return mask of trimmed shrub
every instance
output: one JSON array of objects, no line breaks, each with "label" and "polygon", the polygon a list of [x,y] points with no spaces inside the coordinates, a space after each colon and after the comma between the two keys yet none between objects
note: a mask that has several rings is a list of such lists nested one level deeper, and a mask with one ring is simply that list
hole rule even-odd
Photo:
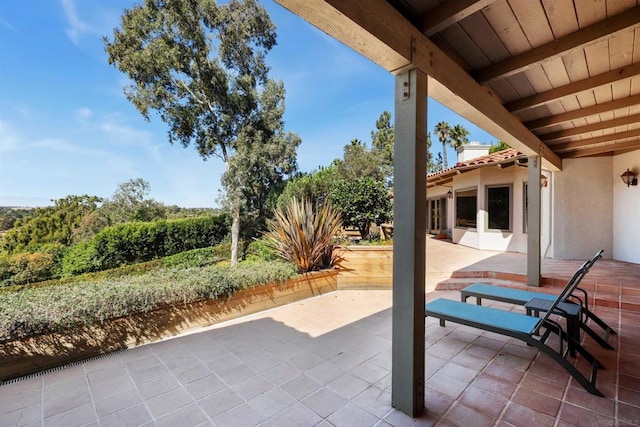
[{"label": "trimmed shrub", "polygon": [[270,261],[280,259],[274,248],[270,246],[266,238],[264,237],[258,239],[252,240],[247,247],[245,255],[245,260],[250,261]]},{"label": "trimmed shrub", "polygon": [[202,267],[214,264],[223,260],[229,259],[230,253],[230,244],[225,243],[212,247],[196,249],[180,253],[163,258],[162,261],[163,265],[168,268],[181,268]]},{"label": "trimmed shrub", "polygon": [[27,288],[19,292],[1,293],[0,300],[0,343],[41,334],[56,332],[82,325],[91,325],[110,319],[142,312],[148,312],[166,304],[179,304],[229,296],[238,291],[260,284],[283,281],[295,275],[295,266],[280,262],[243,262],[232,268],[213,266],[201,268],[157,270],[141,276],[122,278],[112,278],[101,281],[76,283],[52,287]]},{"label": "trimmed shrub", "polygon": [[84,241],[70,248],[62,259],[61,264],[61,276],[66,277],[77,275],[82,273],[98,271],[100,268],[98,261],[98,253],[94,239],[89,241]]},{"label": "trimmed shrub", "polygon": [[[196,249],[156,260],[99,271],[79,274],[72,276],[32,283],[27,286],[32,287],[56,286],[73,283],[99,281],[111,278],[115,278],[145,274],[151,271],[160,269],[165,267],[170,268],[182,268],[201,267],[218,263],[229,259],[230,251],[230,243],[223,243],[214,247]],[[6,285],[0,288],[0,292],[11,292],[23,289],[26,286],[20,285],[12,285],[10,281],[7,281]],[[0,274],[2,271],[2,263],[3,257],[0,257]]]},{"label": "trimmed shrub", "polygon": [[195,249],[213,246],[221,242],[229,234],[229,221],[227,215],[220,215],[215,217],[202,217],[168,221],[164,220],[148,223],[129,223],[117,226],[105,228],[90,240],[77,245],[70,250],[62,263],[62,276],[68,276],[82,273],[115,268],[126,265],[148,261]]}]

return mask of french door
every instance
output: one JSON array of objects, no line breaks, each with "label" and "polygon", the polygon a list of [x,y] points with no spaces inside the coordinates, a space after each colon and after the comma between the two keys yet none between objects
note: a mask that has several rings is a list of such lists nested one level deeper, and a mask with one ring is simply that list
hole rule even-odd
[{"label": "french door", "polygon": [[446,202],[446,198],[441,198],[437,199],[428,199],[428,232],[432,234],[437,234],[441,233],[446,232],[447,228],[446,223]]}]

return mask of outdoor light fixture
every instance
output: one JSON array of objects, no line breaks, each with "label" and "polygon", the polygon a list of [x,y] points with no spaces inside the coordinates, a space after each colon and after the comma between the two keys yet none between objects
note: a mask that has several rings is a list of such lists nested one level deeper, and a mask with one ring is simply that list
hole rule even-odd
[{"label": "outdoor light fixture", "polygon": [[543,187],[547,187],[548,183],[548,179],[546,175],[542,174],[541,173],[540,182],[540,186]]},{"label": "outdoor light fixture", "polygon": [[628,169],[627,170],[627,171],[622,174],[621,177],[623,181],[628,187],[630,186],[634,186],[638,185],[638,181],[635,174]]},{"label": "outdoor light fixture", "polygon": [[454,198],[453,197],[453,194],[451,190],[450,189],[447,193],[447,197],[450,199]]}]

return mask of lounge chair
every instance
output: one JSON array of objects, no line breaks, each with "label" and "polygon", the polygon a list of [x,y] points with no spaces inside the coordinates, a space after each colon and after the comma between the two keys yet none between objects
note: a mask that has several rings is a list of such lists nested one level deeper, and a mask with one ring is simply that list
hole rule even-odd
[{"label": "lounge chair", "polygon": [[[574,325],[583,330],[604,348],[613,349],[607,338],[612,334],[616,334],[615,330],[609,326],[589,309],[587,291],[577,286],[584,275],[578,281],[573,291],[558,305],[563,310],[555,314],[565,315],[569,322],[573,322],[574,313],[578,309],[572,304],[578,304],[580,315],[574,323],[568,325],[568,329],[572,329]],[[496,286],[479,283],[475,283],[461,290],[461,301],[466,302],[469,297],[476,297],[476,304],[481,305],[482,298],[519,305],[524,305],[535,299],[540,307],[541,300],[546,301],[546,306],[556,299],[555,295]],[[591,320],[603,329],[604,333],[602,337],[586,323],[587,319]],[[588,265],[587,272],[600,257],[605,250],[600,250],[593,258],[587,261]],[[529,305],[527,309],[528,315],[532,311],[536,312],[535,307],[531,309]],[[581,295],[576,295],[579,291]]]},{"label": "lounge chair", "polygon": [[[440,326],[445,326],[445,320],[507,336],[520,340],[536,348],[549,356],[559,364],[589,392],[598,396],[604,396],[596,387],[597,370],[605,367],[598,361],[571,336],[564,332],[560,324],[549,318],[553,313],[557,313],[558,307],[574,289],[580,278],[586,274],[590,265],[586,262],[578,271],[552,303],[542,317],[538,318],[521,313],[513,312],[441,298],[425,304],[425,317],[434,317],[440,319]],[[591,371],[588,379],[580,372],[566,359],[570,347],[578,351],[591,365]],[[557,350],[546,344],[552,333],[559,336]],[[570,346],[564,347],[565,340]]]}]

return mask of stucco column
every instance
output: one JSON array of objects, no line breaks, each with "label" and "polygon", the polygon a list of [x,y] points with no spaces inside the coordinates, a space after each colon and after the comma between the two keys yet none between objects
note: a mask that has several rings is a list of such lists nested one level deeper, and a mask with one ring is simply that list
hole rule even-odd
[{"label": "stucco column", "polygon": [[527,163],[528,167],[527,204],[528,202],[527,225],[527,285],[532,286],[540,286],[541,266],[541,188],[540,184],[541,172],[541,159],[537,156],[530,156]]},{"label": "stucco column", "polygon": [[427,105],[427,75],[415,69],[395,76],[395,115],[394,172],[394,230],[392,336],[392,406],[412,416],[418,416],[424,409],[425,327],[424,309],[425,301],[426,188],[426,127]]}]

